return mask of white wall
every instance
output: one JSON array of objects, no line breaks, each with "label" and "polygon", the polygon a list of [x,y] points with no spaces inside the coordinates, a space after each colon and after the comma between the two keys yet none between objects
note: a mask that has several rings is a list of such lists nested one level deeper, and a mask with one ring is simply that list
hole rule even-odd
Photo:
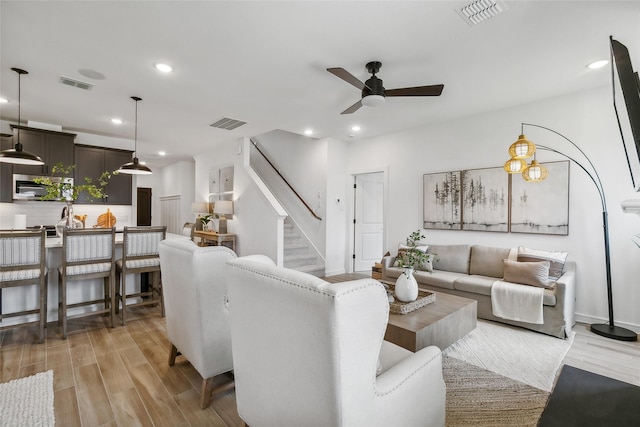
[{"label": "white wall", "polygon": [[[560,132],[581,147],[594,163],[602,180],[608,203],[615,323],[640,331],[640,254],[640,250],[630,238],[640,232],[640,217],[622,213],[620,201],[630,198],[640,198],[633,190],[612,107],[610,88],[603,88],[519,106],[463,119],[351,143],[348,152],[348,173],[354,173],[375,164],[388,166],[389,187],[387,220],[388,242],[387,249],[393,252],[409,233],[422,227],[422,175],[427,173],[501,166],[508,159],[507,148],[518,138],[521,122],[539,124]],[[570,168],[570,208],[568,236],[461,231],[425,230],[427,241],[437,243],[468,243],[510,247],[522,245],[534,248],[569,251],[569,259],[577,262],[577,319],[584,321],[602,321],[608,319],[601,204],[595,186],[580,168],[573,164]],[[550,146],[577,158],[569,143],[551,132],[530,127],[525,130],[527,137],[534,142]],[[539,152],[538,161],[566,160],[547,152]]]},{"label": "white wall", "polygon": [[346,172],[347,166],[347,143],[332,139],[327,139],[327,155],[326,198],[326,218],[325,222],[326,232],[326,248],[325,271],[327,276],[346,273],[348,260],[347,251],[349,247],[349,218],[353,218],[348,208],[350,204],[348,199],[353,192]]},{"label": "white wall", "polygon": [[172,165],[162,168],[161,179],[162,183],[160,191],[159,197],[181,195],[180,210],[180,217],[179,224],[181,225],[186,222],[193,221],[193,216],[191,210],[191,204],[194,200],[195,194],[194,181],[195,183],[195,163],[191,162],[182,161]]},{"label": "white wall", "polygon": [[327,156],[327,140],[319,140],[279,130],[275,130],[255,137],[261,150],[274,165],[279,173],[286,179],[300,197],[321,220],[316,219],[295,195],[283,180],[254,148],[251,164],[258,174],[268,185],[270,189],[278,200],[287,211],[290,217],[323,256],[326,251],[326,186],[328,161]]}]

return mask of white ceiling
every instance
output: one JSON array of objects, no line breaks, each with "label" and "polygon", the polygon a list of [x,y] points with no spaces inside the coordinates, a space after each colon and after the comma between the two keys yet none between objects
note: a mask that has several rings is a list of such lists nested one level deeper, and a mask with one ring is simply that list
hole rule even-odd
[{"label": "white ceiling", "polygon": [[[135,104],[131,96],[144,98],[138,105],[138,157],[157,168],[214,148],[218,144],[279,129],[301,134],[307,128],[315,129],[312,137],[350,140],[351,126],[357,123],[363,129],[353,138],[363,138],[498,109],[594,87],[610,84],[610,69],[586,70],[588,62],[609,57],[609,35],[628,46],[636,70],[640,68],[640,1],[506,1],[507,11],[476,26],[469,26],[455,11],[469,2],[457,1],[391,1],[381,2],[317,1],[256,2],[180,1],[38,2],[1,0],[0,5],[0,96],[11,101],[0,105],[0,119],[17,120],[17,75],[9,69],[17,66],[30,72],[22,78],[22,119],[62,126],[64,131],[92,133],[126,139],[133,150]],[[368,76],[364,63],[377,59],[383,64],[379,74],[387,89],[443,83],[445,87],[441,97],[415,98],[389,98],[382,107],[363,108],[351,115],[339,115],[360,98],[359,90],[325,71],[329,67],[342,67],[364,81]],[[248,122],[232,132],[208,126],[224,116]],[[96,84],[90,92],[57,83],[60,75]],[[159,61],[174,66],[173,74],[160,74],[152,66]],[[79,70],[91,70],[107,77],[101,80],[86,77]],[[109,122],[115,116],[126,121],[118,127]],[[160,149],[169,153],[164,159],[156,155]]]}]

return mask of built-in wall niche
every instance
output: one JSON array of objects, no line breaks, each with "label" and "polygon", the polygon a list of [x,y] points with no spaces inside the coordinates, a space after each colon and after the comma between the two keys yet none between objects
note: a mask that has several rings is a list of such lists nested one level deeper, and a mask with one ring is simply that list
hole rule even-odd
[{"label": "built-in wall niche", "polygon": [[[221,200],[233,201],[233,192],[234,170],[234,166],[229,166],[227,167],[210,169],[209,174],[209,202],[215,204],[216,201]],[[213,216],[217,218],[217,214]]]}]

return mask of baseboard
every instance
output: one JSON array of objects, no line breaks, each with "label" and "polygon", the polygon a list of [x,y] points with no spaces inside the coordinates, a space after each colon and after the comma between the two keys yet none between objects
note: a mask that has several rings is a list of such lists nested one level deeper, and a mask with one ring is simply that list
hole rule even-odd
[{"label": "baseboard", "polygon": [[343,274],[347,274],[346,273],[345,269],[339,269],[330,271],[327,270],[325,271],[325,275],[326,277]]},{"label": "baseboard", "polygon": [[[599,323],[608,323],[608,319],[583,314],[575,313],[575,318],[576,322],[588,324]],[[618,321],[614,319],[615,325],[618,326],[629,329],[637,333],[640,333],[640,325],[624,322]]]}]

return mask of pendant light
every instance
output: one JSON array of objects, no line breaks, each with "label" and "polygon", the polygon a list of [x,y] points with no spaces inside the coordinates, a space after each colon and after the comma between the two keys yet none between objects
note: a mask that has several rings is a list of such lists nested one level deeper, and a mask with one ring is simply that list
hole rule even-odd
[{"label": "pendant light", "polygon": [[[29,152],[24,151],[21,143],[20,142],[20,131],[18,128],[15,148],[5,150],[0,152],[0,162],[7,163],[27,165],[44,165],[44,161],[38,156]],[[21,109],[20,105],[21,97],[21,76],[28,73],[27,71],[17,68],[11,68],[11,70],[17,73],[19,82],[18,89],[18,127],[21,123]]]},{"label": "pendant light", "polygon": [[120,167],[118,171],[119,173],[139,175],[148,175],[153,173],[146,165],[140,164],[137,155],[137,121],[138,101],[142,101],[141,97],[133,96],[131,98],[136,102],[135,115],[135,124],[134,153],[134,157],[132,162],[125,163]]}]

